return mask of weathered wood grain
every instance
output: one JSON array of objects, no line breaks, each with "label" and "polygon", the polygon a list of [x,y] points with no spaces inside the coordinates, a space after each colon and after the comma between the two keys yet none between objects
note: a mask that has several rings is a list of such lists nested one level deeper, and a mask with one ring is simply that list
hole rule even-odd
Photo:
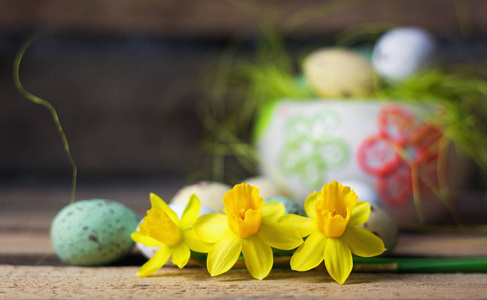
[{"label": "weathered wood grain", "polygon": [[35,267],[0,265],[0,299],[45,299],[49,298],[92,299],[150,299],[173,298],[191,299],[214,298],[250,299],[255,298],[358,299],[469,299],[484,298],[487,293],[487,274],[375,274],[355,273],[350,276],[345,285],[340,285],[332,280],[324,271],[295,272],[288,270],[273,270],[267,279],[260,281],[251,278],[246,270],[232,270],[225,274],[217,277],[210,277],[205,269],[189,268],[179,270],[175,268],[166,268],[147,278],[135,278],[136,267],[89,268],[67,267]]}]

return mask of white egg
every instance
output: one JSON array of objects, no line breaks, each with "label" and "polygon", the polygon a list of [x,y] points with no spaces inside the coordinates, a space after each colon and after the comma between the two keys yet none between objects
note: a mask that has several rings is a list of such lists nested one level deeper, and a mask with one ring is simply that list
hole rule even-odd
[{"label": "white egg", "polygon": [[436,53],[436,42],[434,37],[428,32],[422,29],[413,27],[403,27],[388,31],[379,39],[374,48],[372,56],[372,64],[376,71],[384,78],[395,81],[404,79],[426,68],[432,64]]},{"label": "white egg", "polygon": [[[177,215],[180,220],[186,207],[186,203],[170,203],[169,206]],[[215,211],[208,207],[202,204],[201,207],[200,211],[198,215],[199,216],[207,214],[214,213]]]},{"label": "white egg", "polygon": [[380,205],[380,200],[376,191],[374,187],[371,186],[371,185],[361,181],[355,180],[346,180],[344,181],[340,181],[340,183],[344,186],[348,186],[357,194],[359,201],[363,201],[367,202],[371,204],[375,204]]},{"label": "white egg", "polygon": [[266,177],[262,176],[256,176],[258,177],[254,177],[248,178],[242,181],[242,183],[246,183],[259,189],[260,193],[259,192],[259,196],[263,198],[267,198],[277,196],[286,196],[286,193],[272,180]]},{"label": "white egg", "polygon": [[364,224],[360,226],[373,233],[383,240],[386,250],[385,255],[392,251],[396,244],[398,229],[397,225],[394,220],[390,217],[386,211],[375,204],[370,204],[371,208],[369,218]]},{"label": "white egg", "polygon": [[[137,242],[136,245],[137,248],[143,255],[145,257],[148,259],[152,258],[157,251],[160,247],[161,246],[153,247],[147,246]],[[138,228],[137,229],[138,231]]]},{"label": "white egg", "polygon": [[170,202],[172,204],[181,203],[185,205],[189,200],[192,193],[197,195],[202,205],[204,205],[216,212],[222,212],[224,207],[223,201],[222,200],[224,195],[227,191],[231,189],[231,186],[222,183],[214,182],[209,182],[204,181],[191,185],[186,186],[177,192]]},{"label": "white egg", "polygon": [[[160,247],[161,246],[153,247],[147,246],[140,243],[136,243],[137,248],[146,258],[150,259],[157,251]],[[186,204],[181,203],[178,203],[174,204],[169,204],[169,207],[177,214],[178,218],[181,218],[184,211],[186,207]],[[213,210],[203,205],[201,205],[201,207],[200,211],[198,215],[199,216],[215,212]],[[143,222],[141,221],[138,225],[136,230],[138,231],[139,229],[139,225]]]}]

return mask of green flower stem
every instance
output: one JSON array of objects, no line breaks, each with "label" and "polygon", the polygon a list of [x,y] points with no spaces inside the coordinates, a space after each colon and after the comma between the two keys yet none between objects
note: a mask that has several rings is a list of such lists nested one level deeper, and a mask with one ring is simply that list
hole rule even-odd
[{"label": "green flower stem", "polygon": [[[482,273],[487,272],[487,258],[387,258],[377,257],[371,258],[353,257],[353,271],[364,273],[388,272],[401,273],[454,273],[458,272],[467,273]],[[274,257],[274,262],[273,269],[289,269],[290,257],[283,257]],[[244,269],[245,265],[242,256],[232,269]],[[200,259],[192,258],[199,266],[205,266],[204,259]]]},{"label": "green flower stem", "polygon": [[382,272],[415,273],[449,273],[462,272],[466,273],[471,272],[487,272],[487,258],[368,258],[354,257],[354,271],[367,272]]}]

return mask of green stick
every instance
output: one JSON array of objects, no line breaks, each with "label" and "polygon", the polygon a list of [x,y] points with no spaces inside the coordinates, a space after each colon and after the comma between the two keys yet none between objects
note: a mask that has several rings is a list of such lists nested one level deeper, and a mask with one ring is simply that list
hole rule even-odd
[{"label": "green stick", "polygon": [[[487,273],[487,258],[403,258],[377,257],[371,258],[353,257],[353,272],[370,273],[382,272],[407,273]],[[273,269],[289,269],[291,256],[278,256],[274,258]],[[205,259],[205,255],[196,257],[193,255],[192,260],[197,266],[206,267]],[[236,269],[245,269],[244,258],[240,258],[233,268]],[[324,268],[322,264],[317,268]]]},{"label": "green stick", "polygon": [[62,127],[57,113],[54,107],[47,101],[30,93],[25,89],[21,83],[20,78],[20,66],[22,58],[29,47],[33,42],[37,40],[40,36],[34,36],[29,39],[22,45],[17,54],[14,60],[13,67],[13,81],[17,89],[25,98],[34,103],[41,105],[48,109],[55,124],[62,141],[64,149],[72,168],[72,188],[71,203],[73,203],[75,198],[76,185],[77,177],[77,167],[71,154],[69,147],[68,142]]},{"label": "green stick", "polygon": [[487,258],[379,258],[368,258],[354,257],[354,271],[361,272],[387,272],[410,273],[451,273],[460,272],[464,273],[481,272],[487,272]]}]

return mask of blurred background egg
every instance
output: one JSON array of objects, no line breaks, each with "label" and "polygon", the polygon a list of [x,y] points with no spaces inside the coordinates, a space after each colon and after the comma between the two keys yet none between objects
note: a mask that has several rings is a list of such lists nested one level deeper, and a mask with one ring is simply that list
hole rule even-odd
[{"label": "blurred background egg", "polygon": [[270,197],[277,196],[286,196],[286,193],[271,179],[264,176],[257,176],[255,177],[251,177],[246,179],[242,181],[242,183],[246,183],[259,189],[259,196],[265,199]]},{"label": "blurred background egg", "polygon": [[[146,258],[150,259],[157,251],[160,247],[161,246],[153,247],[144,245],[140,243],[136,243],[137,248]],[[186,207],[186,203],[172,203],[174,204],[169,204],[169,206],[177,215],[180,220]],[[201,207],[200,211],[198,215],[199,216],[206,214],[213,213],[214,211],[206,206],[205,205],[201,205]],[[139,230],[138,226],[142,223],[143,219],[137,226],[136,230],[138,231]]]},{"label": "blurred background egg", "polygon": [[387,79],[392,80],[402,80],[432,65],[436,54],[436,43],[435,39],[430,33],[423,29],[414,27],[404,27],[387,31],[378,41],[375,46],[372,57],[372,63],[378,74]]},{"label": "blurred background egg", "polygon": [[[169,204],[169,206],[177,215],[180,220],[186,207],[186,204],[184,203],[173,203]],[[211,213],[214,213],[215,211],[208,207],[202,204],[201,207],[200,211],[198,215],[199,216]]]},{"label": "blurred background egg", "polygon": [[396,223],[388,213],[382,208],[379,196],[373,186],[364,182],[356,180],[347,180],[339,182],[344,186],[349,186],[357,195],[359,201],[364,201],[370,203],[370,212],[369,219],[364,224],[360,226],[375,234],[382,239],[387,250],[385,254],[390,253],[395,246],[398,232],[398,228]]},{"label": "blurred background egg", "polygon": [[364,182],[356,180],[345,180],[339,182],[344,186],[348,186],[357,194],[358,198],[359,201],[363,201],[367,202],[371,204],[375,204],[379,205],[380,201],[377,193],[374,187]]},{"label": "blurred background egg", "polygon": [[339,98],[362,97],[369,95],[373,92],[375,85],[375,72],[369,62],[365,60],[362,56],[350,50],[339,48],[328,48],[318,50],[311,53],[304,61],[303,68],[305,76],[310,86],[319,97],[326,98]]},{"label": "blurred background egg", "polygon": [[281,203],[284,205],[285,209],[285,214],[295,214],[303,216],[307,216],[306,215],[304,208],[299,204],[295,201],[289,198],[281,196],[275,196],[267,198],[264,199],[265,203],[276,202]]},{"label": "blurred background egg", "polygon": [[140,219],[133,211],[122,204],[114,201],[103,199],[94,199],[77,201],[63,208],[55,217],[51,225],[50,234],[53,247],[55,252],[62,261],[71,265],[87,266],[102,265],[113,262],[123,257],[131,251],[134,245],[130,236]]},{"label": "blurred background egg", "polygon": [[172,204],[182,203],[184,207],[189,200],[192,194],[196,194],[200,200],[201,204],[211,209],[216,212],[222,212],[224,205],[222,200],[224,195],[227,191],[231,189],[231,186],[222,183],[214,182],[201,181],[201,182],[183,187],[182,189],[177,192],[170,202]]},{"label": "blurred background egg", "polygon": [[386,211],[376,204],[370,204],[370,213],[369,218],[364,224],[360,226],[376,235],[381,238],[384,243],[386,249],[385,255],[390,254],[394,247],[395,247],[398,233],[398,229],[397,225],[393,219],[389,215]]}]

